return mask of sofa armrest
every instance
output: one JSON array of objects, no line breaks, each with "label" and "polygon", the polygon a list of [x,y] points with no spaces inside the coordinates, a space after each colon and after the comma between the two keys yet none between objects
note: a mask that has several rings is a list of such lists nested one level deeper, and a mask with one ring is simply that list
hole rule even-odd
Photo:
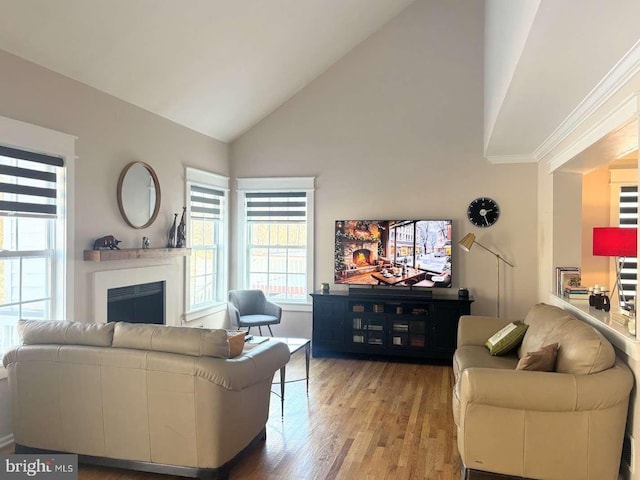
[{"label": "sofa armrest", "polygon": [[245,350],[240,356],[230,359],[226,359],[206,357],[197,357],[196,374],[223,388],[230,390],[239,391],[267,379],[272,379],[276,371],[286,365],[290,357],[289,347],[282,342],[270,340],[251,348],[245,345]]},{"label": "sofa armrest", "polygon": [[632,374],[626,366],[619,362],[612,368],[595,374],[579,375],[545,372],[483,368],[468,368],[463,371],[455,392],[461,404],[480,404],[509,409],[552,412],[603,409],[628,401],[633,381]]},{"label": "sofa armrest", "polygon": [[458,325],[457,342],[457,346],[473,345],[482,346],[495,333],[508,324],[515,320],[511,319],[487,316],[465,315],[460,317]]}]

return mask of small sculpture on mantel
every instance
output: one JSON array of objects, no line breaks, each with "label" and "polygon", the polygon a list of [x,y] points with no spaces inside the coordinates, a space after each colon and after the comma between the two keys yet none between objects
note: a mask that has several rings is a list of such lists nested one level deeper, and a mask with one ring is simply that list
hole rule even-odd
[{"label": "small sculpture on mantel", "polygon": [[150,241],[148,237],[144,236],[142,239],[142,248],[145,249],[149,249],[150,247]]},{"label": "small sculpture on mantel", "polygon": [[176,228],[177,216],[177,212],[174,216],[173,222],[171,228],[169,229],[167,247],[170,248],[175,248],[176,244]]},{"label": "small sculpture on mantel", "polygon": [[185,217],[186,207],[183,207],[183,211],[180,223],[177,228],[176,241],[176,248],[186,248],[186,221]]},{"label": "small sculpture on mantel", "polygon": [[106,235],[108,236],[101,237],[95,240],[93,246],[93,250],[100,250],[100,248],[119,249],[118,244],[122,242],[116,239],[114,235]]}]

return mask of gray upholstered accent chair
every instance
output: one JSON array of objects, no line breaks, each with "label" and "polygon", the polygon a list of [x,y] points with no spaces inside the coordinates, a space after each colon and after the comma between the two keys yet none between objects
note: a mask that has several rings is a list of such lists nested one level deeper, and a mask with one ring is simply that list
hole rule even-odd
[{"label": "gray upholstered accent chair", "polygon": [[228,310],[231,323],[238,327],[248,327],[247,333],[252,327],[257,326],[262,336],[261,326],[267,326],[271,335],[274,336],[270,326],[280,323],[282,310],[280,306],[267,300],[264,294],[261,290],[230,290],[228,296]]}]

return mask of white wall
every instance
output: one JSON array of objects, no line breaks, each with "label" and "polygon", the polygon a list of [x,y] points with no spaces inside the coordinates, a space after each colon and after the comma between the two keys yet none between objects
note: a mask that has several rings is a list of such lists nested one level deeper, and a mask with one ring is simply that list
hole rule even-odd
[{"label": "white wall", "polygon": [[601,285],[610,286],[609,276],[610,258],[593,256],[593,228],[610,225],[610,188],[609,180],[610,176],[609,167],[605,165],[585,175],[582,179],[582,202],[581,225],[582,248],[580,265],[582,269],[581,274],[582,284],[590,286]]},{"label": "white wall", "polygon": [[485,0],[485,54],[484,75],[485,85],[484,96],[485,100],[484,117],[484,147],[486,148],[500,108],[508,90],[536,14],[542,0],[520,0],[516,2],[512,0]]},{"label": "white wall", "polygon": [[[91,322],[91,274],[97,270],[117,269],[163,263],[156,260],[120,261],[97,263],[83,261],[83,250],[91,248],[94,238],[112,233],[123,242],[120,246],[126,248],[139,247],[143,235],[150,238],[152,247],[164,246],[166,233],[175,212],[180,212],[185,203],[184,166],[191,166],[228,176],[228,159],[227,146],[221,142],[195,132],[79,83],[6,53],[0,50],[0,115],[77,136],[76,146],[75,221],[75,250],[72,254],[75,260],[75,320]],[[152,226],[142,231],[128,227],[118,212],[116,193],[118,176],[125,165],[134,160],[146,161],[155,169],[159,179],[162,198],[160,214]],[[9,416],[6,380],[0,380],[0,441],[11,432],[7,430]],[[168,260],[179,265],[180,275],[178,292],[171,292],[179,298],[179,311],[183,312],[183,261],[178,259]],[[225,315],[218,315],[209,320],[216,325],[221,325]]]},{"label": "white wall", "polygon": [[[537,298],[536,227],[536,165],[490,165],[483,157],[483,64],[484,4],[457,0],[444,2],[416,2],[339,61],[287,103],[233,143],[230,151],[232,176],[316,176],[315,287],[333,279],[334,223],[335,219],[450,218],[454,220],[453,234],[455,242],[471,230],[487,247],[494,248],[517,265],[502,275],[503,315],[522,316]],[[495,314],[496,259],[478,247],[467,254],[454,247],[454,287],[467,286],[475,297],[473,313]],[[479,196],[490,196],[498,202],[503,213],[496,225],[486,230],[473,227],[466,218],[467,203]],[[310,314],[291,314],[292,320],[310,322]]]},{"label": "white wall", "polygon": [[[76,144],[75,227],[75,320],[91,321],[90,282],[92,271],[162,263],[157,261],[149,261],[95,263],[83,261],[82,253],[84,249],[90,249],[95,238],[112,233],[123,242],[120,247],[128,248],[139,247],[143,236],[150,237],[152,247],[166,246],[165,235],[175,212],[180,212],[185,203],[184,178],[184,166],[192,166],[224,175],[228,174],[227,146],[223,143],[193,131],[36,65],[4,52],[0,53],[0,115],[70,134],[78,137]],[[162,197],[160,213],[153,225],[143,230],[137,230],[128,226],[121,217],[117,207],[116,192],[118,176],[126,164],[137,160],[149,163],[158,175]],[[183,300],[180,292],[179,310],[183,312]],[[178,263],[182,270],[182,260],[171,260]]]},{"label": "white wall", "polygon": [[581,225],[582,219],[581,215],[582,201],[582,176],[574,173],[554,172],[553,177],[553,265],[558,266],[581,266],[581,242],[582,234]]}]

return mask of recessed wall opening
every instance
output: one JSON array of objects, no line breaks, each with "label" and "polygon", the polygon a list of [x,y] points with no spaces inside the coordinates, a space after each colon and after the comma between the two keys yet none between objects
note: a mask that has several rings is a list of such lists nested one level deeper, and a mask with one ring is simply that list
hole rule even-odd
[{"label": "recessed wall opening", "polygon": [[[614,257],[593,254],[593,232],[595,227],[633,228],[638,222],[638,151],[639,123],[634,118],[605,134],[553,171],[554,219],[554,229],[553,258],[554,266],[579,266],[582,286],[603,288],[611,297],[611,318],[620,318],[620,322],[624,327],[629,309],[635,309],[635,299],[637,295],[637,259],[633,257]],[[618,269],[620,273],[620,282],[616,281]],[[634,328],[628,332],[633,336],[636,332]]]}]

